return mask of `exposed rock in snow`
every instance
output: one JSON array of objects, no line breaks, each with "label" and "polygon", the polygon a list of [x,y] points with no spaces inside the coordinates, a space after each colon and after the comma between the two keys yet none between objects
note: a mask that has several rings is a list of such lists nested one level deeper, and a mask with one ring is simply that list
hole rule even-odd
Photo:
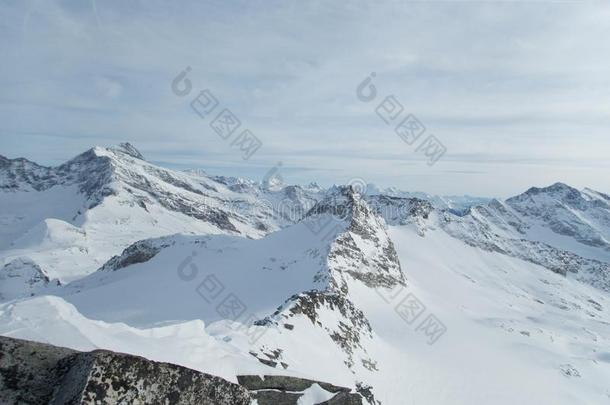
[{"label": "exposed rock in snow", "polygon": [[144,156],[137,150],[134,146],[127,142],[123,143],[121,143],[116,147],[113,148],[114,151],[125,153],[132,157],[136,158],[137,159],[145,160]]},{"label": "exposed rock in snow", "polygon": [[20,258],[14,260],[3,266],[0,270],[0,300],[10,300],[34,295],[40,293],[48,293],[48,287],[61,285],[58,280],[51,281],[41,268],[34,262],[26,258]]},{"label": "exposed rock in snow", "polygon": [[102,271],[115,271],[137,263],[145,263],[151,259],[163,249],[174,243],[172,239],[167,237],[156,239],[148,239],[137,242],[127,248],[119,255],[113,257],[99,269]]},{"label": "exposed rock in snow", "polygon": [[273,375],[257,376],[259,375],[245,375],[237,377],[239,384],[247,388],[252,394],[253,398],[257,400],[259,405],[293,404],[296,405],[306,404],[349,405],[362,405],[362,397],[356,393],[351,393],[349,388],[341,387],[326,383],[312,380],[294,377]]},{"label": "exposed rock in snow", "polygon": [[[380,287],[389,288],[406,283],[394,246],[387,233],[385,223],[351,187],[333,187],[323,199],[311,209],[303,222],[312,230],[323,234],[327,231],[320,228],[320,224],[327,224],[322,227],[336,230],[329,239],[329,246],[323,266],[316,276],[316,281],[321,283],[322,288],[302,292],[291,297],[261,324],[290,324],[294,317],[304,317],[310,321],[312,327],[321,328],[344,353],[344,363],[348,368],[361,367],[373,372],[376,370],[376,362],[367,351],[367,345],[374,337],[370,323],[362,311],[352,302],[349,283],[358,282],[371,290]],[[275,350],[287,351],[279,346]],[[288,333],[296,333],[290,327]]]}]

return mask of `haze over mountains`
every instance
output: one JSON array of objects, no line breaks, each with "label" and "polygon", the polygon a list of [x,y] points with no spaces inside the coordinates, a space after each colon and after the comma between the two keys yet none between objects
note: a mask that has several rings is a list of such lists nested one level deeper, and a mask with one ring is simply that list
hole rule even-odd
[{"label": "haze over mountains", "polygon": [[439,404],[504,403],[602,403],[610,401],[610,197],[602,192],[557,183],[545,188],[533,188],[504,201],[479,198],[446,198],[370,186],[362,190],[349,185],[330,187],[288,185],[165,169],[147,162],[132,144],[106,148],[96,147],[55,168],[42,167],[25,159],[0,158],[0,334],[87,350],[103,348],[141,355],[156,360],[176,363],[235,381],[238,374],[285,374],[327,381],[359,390],[371,404],[435,403]]}]

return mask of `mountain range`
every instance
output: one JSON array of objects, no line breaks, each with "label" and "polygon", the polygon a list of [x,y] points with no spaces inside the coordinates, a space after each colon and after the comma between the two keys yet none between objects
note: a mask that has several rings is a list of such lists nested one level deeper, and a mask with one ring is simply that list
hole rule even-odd
[{"label": "mountain range", "polygon": [[367,186],[362,190],[349,184],[323,188],[315,184],[303,186],[210,175],[200,171],[175,171],[150,164],[132,144],[94,148],[57,167],[45,167],[24,159],[0,158],[0,334],[83,350],[106,349],[139,355],[157,361],[179,364],[236,382],[238,375],[289,375],[353,388],[370,404],[416,404],[526,403],[587,404],[610,402],[610,195],[589,189],[579,190],[562,183],[531,189],[505,200],[471,197],[445,197]]}]

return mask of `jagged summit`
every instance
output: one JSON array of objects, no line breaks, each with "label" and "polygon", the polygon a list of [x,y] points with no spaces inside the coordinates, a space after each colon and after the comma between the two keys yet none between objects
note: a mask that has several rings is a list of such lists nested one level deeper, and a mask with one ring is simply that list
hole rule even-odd
[{"label": "jagged summit", "polygon": [[[115,167],[129,163],[122,161],[122,156],[126,155],[137,159],[144,160],[140,152],[129,143],[122,143],[117,146],[107,148],[96,146],[55,167],[49,167],[43,166],[24,158],[10,159],[0,155],[0,189],[11,190],[29,190],[42,191],[58,185],[70,185],[78,183],[94,181],[96,186],[103,187],[103,183],[99,181],[102,176],[108,181]],[[94,194],[95,190],[85,189],[81,191],[90,194]]]},{"label": "jagged summit", "polygon": [[540,188],[538,187],[532,187],[522,194],[516,196],[508,199],[507,202],[525,200],[523,199],[532,198],[538,196],[547,196],[553,198],[574,200],[579,198],[582,194],[579,190],[564,183],[557,182],[549,186]]},{"label": "jagged summit", "polygon": [[91,158],[95,156],[99,157],[108,156],[110,153],[118,157],[125,155],[144,161],[145,159],[144,157],[135,146],[128,142],[123,142],[116,145],[112,145],[107,147],[101,146],[95,146],[80,154],[75,158],[71,160],[81,160],[84,158]]},{"label": "jagged summit", "polygon": [[340,220],[350,218],[353,214],[355,209],[360,205],[362,200],[360,197],[351,186],[339,186],[335,185],[325,192],[321,200],[316,203],[306,215],[307,218],[314,215],[329,214]]},{"label": "jagged summit", "polygon": [[316,231],[321,225],[328,224],[323,228],[330,229],[336,229],[336,235],[331,245],[329,255],[329,270],[333,281],[330,285],[339,290],[345,290],[347,285],[346,276],[359,280],[372,287],[386,286],[391,287],[397,284],[405,284],[405,279],[398,260],[394,246],[387,233],[387,225],[384,220],[352,186],[333,186],[326,194],[307,214],[304,221]]},{"label": "jagged summit", "polygon": [[144,156],[131,144],[128,142],[123,142],[125,143],[121,143],[117,146],[110,147],[111,150],[127,154],[128,155],[141,160],[145,160]]}]

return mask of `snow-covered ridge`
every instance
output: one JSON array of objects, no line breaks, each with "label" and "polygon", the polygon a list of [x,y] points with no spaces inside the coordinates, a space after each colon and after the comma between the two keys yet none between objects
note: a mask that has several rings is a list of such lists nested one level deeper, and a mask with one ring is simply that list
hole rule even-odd
[{"label": "snow-covered ridge", "polygon": [[[261,325],[294,323],[294,318],[308,319],[313,327],[321,328],[344,353],[344,364],[353,372],[363,376],[376,371],[376,360],[369,354],[367,347],[374,338],[374,332],[365,314],[353,301],[353,294],[349,284],[356,283],[372,292],[377,288],[392,288],[406,283],[394,246],[387,233],[385,222],[351,186],[332,187],[323,199],[310,210],[303,222],[309,229],[324,234],[319,228],[321,223],[335,230],[329,240],[329,246],[321,269],[316,275],[317,284],[322,282],[323,287],[293,295],[276,310],[272,316],[261,321]],[[285,354],[287,349],[277,346],[273,349]]]},{"label": "snow-covered ridge", "polygon": [[505,201],[493,200],[486,205],[472,207],[465,216],[457,216],[449,212],[444,212],[440,215],[439,225],[447,232],[471,245],[490,251],[498,252],[538,264],[562,275],[572,277],[610,292],[610,200],[603,194],[589,190],[579,191],[560,182],[545,188],[532,188],[521,194]]},{"label": "snow-covered ridge", "polygon": [[[306,211],[313,205],[320,190],[290,186],[274,191],[265,190],[260,184],[252,183],[249,190],[240,190],[201,173],[186,173],[162,168],[146,162],[141,153],[131,145],[127,143],[108,148],[95,147],[56,167],[43,167],[23,159],[0,159],[0,251],[0,267],[16,259],[25,258],[36,263],[52,277],[67,282],[96,270],[110,258],[138,240],[180,233],[201,234],[227,234],[258,238],[298,220],[291,212]],[[70,240],[48,236],[58,234],[63,230],[73,229],[75,237]],[[31,242],[22,243],[25,237]],[[30,243],[37,239],[39,244]]]},{"label": "snow-covered ridge", "polygon": [[599,247],[610,252],[610,198],[602,193],[591,192],[591,190],[580,191],[562,183],[557,183],[545,188],[532,188],[520,195],[510,198],[506,202],[510,207],[523,216],[534,220],[558,234],[573,238],[580,243],[594,247]]}]

